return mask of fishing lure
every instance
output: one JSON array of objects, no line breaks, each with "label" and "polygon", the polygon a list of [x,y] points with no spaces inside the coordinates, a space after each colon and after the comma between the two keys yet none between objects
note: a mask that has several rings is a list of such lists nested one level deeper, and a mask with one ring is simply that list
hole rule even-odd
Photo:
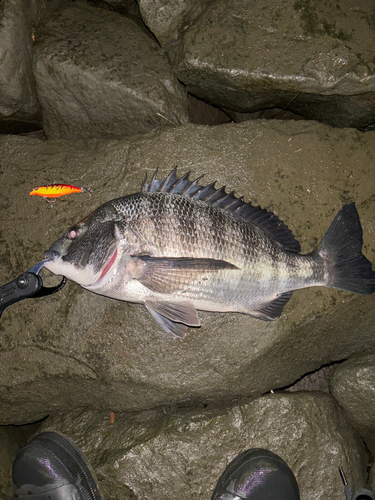
[{"label": "fishing lure", "polygon": [[36,187],[30,192],[30,195],[37,195],[43,197],[46,201],[50,202],[47,198],[51,198],[55,199],[59,197],[74,193],[78,193],[87,192],[90,196],[91,194],[87,188],[64,184],[51,184],[47,185],[44,185]]}]

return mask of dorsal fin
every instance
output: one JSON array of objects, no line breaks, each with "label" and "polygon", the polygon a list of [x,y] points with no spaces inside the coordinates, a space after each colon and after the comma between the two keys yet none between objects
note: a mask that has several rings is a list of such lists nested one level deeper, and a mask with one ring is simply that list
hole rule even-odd
[{"label": "dorsal fin", "polygon": [[176,166],[165,179],[156,179],[158,168],[154,173],[149,185],[147,182],[147,173],[141,187],[141,193],[162,192],[180,195],[189,198],[203,201],[209,205],[217,207],[233,213],[250,222],[255,226],[266,232],[289,250],[296,252],[300,252],[300,245],[286,224],[273,213],[244,201],[242,197],[236,197],[233,192],[227,193],[224,186],[218,189],[215,188],[216,181],[206,186],[199,185],[198,181],[204,176],[202,175],[193,181],[189,179],[190,172],[188,172],[179,179],[176,173],[177,168]]}]

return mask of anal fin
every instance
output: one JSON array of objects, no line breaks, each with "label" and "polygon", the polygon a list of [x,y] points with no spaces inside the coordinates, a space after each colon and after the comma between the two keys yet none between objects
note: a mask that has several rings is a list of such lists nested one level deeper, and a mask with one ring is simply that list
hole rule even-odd
[{"label": "anal fin", "polygon": [[292,290],[279,295],[277,298],[265,304],[262,304],[258,309],[246,312],[248,314],[258,319],[266,321],[272,321],[277,318],[281,316],[285,304],[289,301],[292,296]]},{"label": "anal fin", "polygon": [[174,303],[165,301],[161,302],[146,300],[145,305],[147,309],[160,326],[167,332],[172,334],[182,339],[186,336],[187,330],[187,326],[200,327],[200,321],[197,315],[196,309],[188,302],[184,302]]}]

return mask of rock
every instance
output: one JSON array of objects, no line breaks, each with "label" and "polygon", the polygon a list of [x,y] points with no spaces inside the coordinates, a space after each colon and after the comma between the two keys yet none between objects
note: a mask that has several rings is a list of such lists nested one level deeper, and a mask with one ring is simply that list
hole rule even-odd
[{"label": "rock", "polygon": [[213,0],[180,0],[171,2],[167,0],[139,0],[139,6],[142,18],[147,26],[157,39],[162,47],[172,56],[178,43],[178,39],[186,28],[193,23],[201,14],[207,6],[211,4]]},{"label": "rock", "polygon": [[128,18],[132,20],[146,32],[149,36],[153,36],[151,32],[147,27],[143,21],[140,11],[139,6],[136,0],[109,0],[108,2],[112,7],[115,11]]},{"label": "rock", "polygon": [[[113,411],[138,411],[163,405],[195,405],[258,396],[270,390],[287,386],[323,365],[374,349],[375,296],[361,296],[332,289],[312,288],[295,292],[277,322],[264,322],[245,315],[199,312],[203,327],[189,330],[188,336],[181,342],[161,330],[143,306],[109,299],[89,292],[70,282],[62,291],[52,297],[22,301],[6,309],[0,323],[0,424],[33,422],[52,412],[67,412],[80,406]],[[39,141],[23,137],[0,136],[2,196],[0,200],[2,283],[8,283],[43,257],[44,251],[73,224],[110,199],[138,191],[146,171],[149,175],[159,166],[161,176],[177,165],[179,175],[191,169],[194,177],[206,172],[205,183],[215,180],[258,204],[276,212],[291,228],[301,243],[303,253],[309,253],[318,243],[342,204],[350,200],[356,201],[363,228],[364,252],[371,260],[375,248],[374,233],[375,140],[372,131],[366,134],[353,130],[334,129],[314,122],[291,121],[249,122],[212,127],[191,125],[169,128],[122,140]],[[42,198],[29,196],[32,187],[50,182],[62,182],[91,188],[92,196],[76,194],[57,199],[52,210]],[[47,271],[43,274],[46,286],[60,280],[48,277]]]},{"label": "rock", "polygon": [[116,13],[77,3],[67,7],[48,21],[38,33],[34,57],[34,70],[38,94],[43,112],[43,127],[48,138],[74,139],[78,137],[119,137],[147,132],[153,128],[174,124],[188,123],[187,98],[184,88],[173,75],[168,59],[157,43],[148,36],[132,21]]},{"label": "rock", "polygon": [[79,410],[63,416],[55,416],[46,420],[40,431],[50,430],[63,432],[73,438],[96,471],[105,498],[156,500],[176,499],[189,500],[196,498],[209,500],[219,477],[228,463],[241,452],[249,448],[259,447],[268,449],[281,456],[293,470],[298,483],[302,499],[343,498],[343,487],[338,470],[340,465],[344,468],[348,482],[356,488],[364,485],[366,471],[367,457],[362,441],[346,420],[345,415],[327,394],[315,393],[269,394],[249,403],[239,404],[228,408],[171,410],[165,413],[147,412],[136,415],[116,414],[113,425],[109,419],[109,412],[100,414]]},{"label": "rock", "polygon": [[373,59],[374,22],[372,0],[364,0],[359,10],[331,0],[322,5],[321,2],[300,0],[293,2],[237,0],[229,3],[225,0],[217,0],[209,5],[193,23],[186,26],[179,39],[177,48],[170,52],[179,78],[192,94],[222,108],[226,108],[240,112],[253,112],[268,108],[288,109],[309,119],[315,119],[334,126],[364,128],[375,122],[375,65]]},{"label": "rock", "polygon": [[330,383],[330,391],[332,395],[346,412],[348,419],[364,440],[370,451],[375,457],[375,421],[374,417],[375,413],[375,355],[371,354],[363,356],[354,357],[337,366],[332,375]]},{"label": "rock", "polygon": [[32,47],[36,27],[39,23],[41,18],[54,10],[60,2],[56,1],[39,0],[31,2],[25,2],[21,0],[3,0],[0,11],[0,62],[1,66],[0,77],[0,120],[11,116],[13,120],[23,120],[29,124],[41,122],[40,108],[36,94],[35,83],[32,71]]}]

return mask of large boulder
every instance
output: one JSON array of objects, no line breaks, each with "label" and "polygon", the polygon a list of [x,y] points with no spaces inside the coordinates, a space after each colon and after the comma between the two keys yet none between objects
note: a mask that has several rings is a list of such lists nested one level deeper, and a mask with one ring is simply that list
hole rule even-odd
[{"label": "large boulder", "polygon": [[347,414],[348,419],[364,440],[375,457],[375,354],[368,354],[362,356],[354,357],[337,366],[333,372],[330,382],[330,392]]},{"label": "large boulder", "polygon": [[5,118],[24,121],[41,122],[41,116],[32,69],[32,47],[37,27],[42,17],[51,13],[60,4],[59,0],[41,0],[26,2],[22,0],[4,0],[0,7],[0,120]]},{"label": "large boulder", "polygon": [[191,25],[214,0],[139,0],[139,8],[143,20],[160,44],[169,55],[172,56],[178,44],[180,37],[187,26]]},{"label": "large boulder", "polygon": [[[199,312],[203,327],[191,330],[182,342],[161,330],[143,306],[113,300],[86,291],[70,282],[61,292],[52,297],[19,302],[4,311],[0,325],[0,422],[4,424],[35,421],[55,410],[64,412],[83,406],[116,411],[140,410],[165,405],[190,405],[257,395],[292,383],[303,375],[331,362],[374,349],[375,297],[357,295],[332,289],[316,288],[295,292],[278,320],[267,323],[246,315]],[[43,257],[43,252],[74,223],[91,213],[98,205],[112,198],[138,191],[146,171],[149,175],[159,166],[161,177],[177,165],[179,175],[193,169],[193,176],[207,173],[206,183],[216,179],[252,201],[276,212],[290,227],[300,241],[304,253],[311,251],[318,243],[342,204],[350,200],[356,201],[364,232],[364,253],[371,259],[375,248],[373,220],[375,176],[374,168],[375,148],[374,134],[333,128],[312,122],[274,122],[248,122],[210,127],[190,125],[156,131],[120,141],[95,139],[68,143],[61,140],[39,141],[23,137],[0,136],[2,190],[0,224],[2,241],[0,247],[2,267],[1,282],[6,284]],[[57,199],[52,208],[42,198],[29,196],[32,187],[50,182],[64,182],[92,189],[92,196],[77,194]],[[57,282],[56,278],[49,279],[45,271],[45,283]]]},{"label": "large boulder", "polygon": [[73,139],[79,137],[120,137],[146,132],[156,127],[189,122],[187,96],[184,88],[174,75],[167,57],[155,40],[131,20],[114,12],[98,9],[82,3],[69,5],[47,21],[38,31],[34,51],[34,71],[39,99],[43,113],[43,128],[48,138],[58,138]]},{"label": "large boulder", "polygon": [[227,464],[242,451],[251,448],[264,448],[270,450],[283,458],[295,474],[303,500],[319,500],[323,498],[343,498],[344,492],[338,468],[342,466],[352,490],[365,486],[367,455],[362,441],[347,421],[344,413],[329,395],[317,392],[288,394],[279,393],[266,395],[253,401],[229,407],[219,407],[207,409],[186,409],[166,408],[162,411],[148,411],[136,415],[100,413],[80,409],[64,415],[53,415],[45,421],[40,431],[49,430],[63,432],[72,438],[94,468],[104,497],[125,500],[173,500],[210,499],[216,483]]},{"label": "large boulder", "polygon": [[[323,4],[318,1],[297,1],[293,2],[238,0],[229,3],[225,0],[210,2],[196,20],[190,1],[185,4],[185,19],[181,13],[178,17],[184,19],[183,28],[179,27],[177,40],[168,52],[173,59],[178,76],[191,93],[220,107],[240,112],[251,112],[274,107],[288,109],[309,119],[315,119],[335,126],[364,128],[375,122],[375,67],[373,59],[374,21],[372,0],[362,0],[360,9],[354,9],[351,2],[328,1]],[[161,39],[166,35],[173,40],[176,35],[168,34],[175,20],[171,13],[168,17],[172,22],[165,22],[163,15],[168,15],[168,10],[159,7],[158,14],[162,20],[159,24],[167,27]],[[145,21],[159,19],[152,14],[144,17]],[[154,29],[157,37],[160,30]]]}]

